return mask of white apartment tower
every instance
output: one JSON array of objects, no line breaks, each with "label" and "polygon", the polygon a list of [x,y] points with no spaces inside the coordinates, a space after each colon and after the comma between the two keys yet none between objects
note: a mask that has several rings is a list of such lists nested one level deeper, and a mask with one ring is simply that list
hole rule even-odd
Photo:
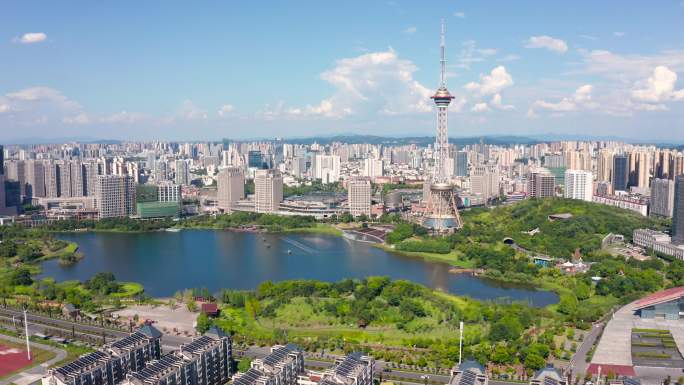
[{"label": "white apartment tower", "polygon": [[255,211],[262,213],[272,213],[278,211],[279,206],[283,199],[283,179],[281,175],[274,170],[256,170],[254,181],[255,187],[254,202],[255,200]]},{"label": "white apartment tower", "polygon": [[131,176],[107,175],[99,175],[96,180],[96,190],[95,199],[99,219],[106,218],[126,217],[135,213],[136,193],[134,180]]},{"label": "white apartment tower", "polygon": [[227,167],[220,171],[217,178],[218,202],[218,207],[225,212],[230,212],[232,204],[244,198],[245,196],[244,188],[245,182],[244,174],[241,168],[237,167]]},{"label": "white apartment tower", "polygon": [[355,178],[348,181],[347,187],[348,191],[348,199],[349,213],[355,217],[362,215],[371,216],[371,183],[369,178]]},{"label": "white apartment tower", "polygon": [[569,169],[565,171],[565,186],[564,197],[567,198],[588,201],[592,201],[593,189],[593,176],[592,172],[583,170],[573,170]]}]

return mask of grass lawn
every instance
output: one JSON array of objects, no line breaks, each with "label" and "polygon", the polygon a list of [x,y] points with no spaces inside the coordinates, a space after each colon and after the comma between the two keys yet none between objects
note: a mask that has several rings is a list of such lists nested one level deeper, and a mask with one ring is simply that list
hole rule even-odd
[{"label": "grass lawn", "polygon": [[123,291],[116,293],[109,294],[112,298],[127,298],[136,296],[144,291],[143,285],[139,283],[133,282],[120,282]]},{"label": "grass lawn", "polygon": [[400,251],[395,249],[388,245],[382,244],[374,244],[374,246],[389,252],[401,255],[418,258],[422,258],[429,261],[443,262],[455,267],[468,269],[476,267],[472,261],[462,259],[461,253],[457,250],[453,250],[447,254],[432,253],[424,252],[418,252]]},{"label": "grass lawn", "polygon": [[307,227],[290,229],[286,229],[281,231],[283,233],[305,233],[322,234],[338,236],[342,236],[342,231],[334,226],[320,223],[313,227]]}]

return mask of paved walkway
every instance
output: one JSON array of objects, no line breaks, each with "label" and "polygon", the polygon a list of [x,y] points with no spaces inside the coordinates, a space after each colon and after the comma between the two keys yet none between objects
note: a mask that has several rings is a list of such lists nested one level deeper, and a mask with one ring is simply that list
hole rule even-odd
[{"label": "paved walkway", "polygon": [[[41,364],[25,370],[0,381],[0,385],[7,385],[11,383],[14,383],[18,385],[29,385],[41,379],[51,365],[66,358],[68,353],[65,350],[54,347],[33,342],[31,342],[31,347],[36,347],[45,350],[51,351],[55,353],[55,357]],[[0,340],[5,340],[20,344],[24,344],[26,339],[12,337],[10,336],[0,334]]]}]

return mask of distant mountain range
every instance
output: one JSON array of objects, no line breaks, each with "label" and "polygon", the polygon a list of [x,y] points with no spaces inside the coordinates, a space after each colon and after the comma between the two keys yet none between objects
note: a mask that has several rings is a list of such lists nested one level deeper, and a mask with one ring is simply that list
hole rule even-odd
[{"label": "distant mountain range", "polygon": [[[449,138],[450,143],[460,146],[479,143],[498,145],[515,144],[533,144],[545,142],[575,140],[580,141],[617,141],[636,144],[652,144],[667,147],[674,147],[680,150],[684,150],[684,144],[680,142],[649,141],[613,136],[591,136],[576,134],[559,134],[545,133],[547,134],[523,135],[489,135],[465,137],[453,137]],[[390,145],[401,145],[414,144],[420,146],[426,146],[434,143],[434,136],[411,136],[397,137],[370,135],[348,134],[336,134],[327,136],[291,137],[281,139],[286,143],[313,144],[311,143],[328,144],[334,142],[338,142],[355,144],[362,143]],[[126,140],[104,139],[85,137],[65,137],[45,139],[39,138],[28,138],[21,140],[12,140],[4,144],[36,145],[41,144],[79,143],[116,144],[124,142]],[[252,139],[222,139],[229,142],[260,141],[274,140],[273,138],[256,137]],[[176,142],[185,142],[190,140],[176,140]]]}]

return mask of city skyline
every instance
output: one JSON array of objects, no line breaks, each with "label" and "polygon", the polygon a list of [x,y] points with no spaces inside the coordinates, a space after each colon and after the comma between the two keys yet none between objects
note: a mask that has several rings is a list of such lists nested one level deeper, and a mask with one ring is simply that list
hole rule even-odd
[{"label": "city skyline", "polygon": [[407,2],[320,4],[313,2],[273,4],[263,9],[247,4],[208,4],[192,7],[169,3],[91,5],[76,2],[68,6],[23,2],[9,3],[6,22],[0,24],[0,51],[13,60],[0,61],[0,141],[17,142],[38,138],[50,141],[66,138],[133,140],[217,140],[221,138],[300,137],[341,134],[370,134],[386,136],[431,136],[434,131],[434,113],[429,97],[438,84],[438,50],[439,18],[446,18],[449,88],[456,97],[450,109],[453,137],[516,135],[522,136],[563,135],[618,137],[653,143],[683,143],[684,130],[678,129],[684,113],[684,92],[681,77],[684,67],[680,20],[684,7],[680,1],[662,2],[656,10],[637,4],[622,4],[619,14],[610,6],[582,2],[570,4],[497,4],[497,9],[469,2],[434,5],[431,9]]}]

